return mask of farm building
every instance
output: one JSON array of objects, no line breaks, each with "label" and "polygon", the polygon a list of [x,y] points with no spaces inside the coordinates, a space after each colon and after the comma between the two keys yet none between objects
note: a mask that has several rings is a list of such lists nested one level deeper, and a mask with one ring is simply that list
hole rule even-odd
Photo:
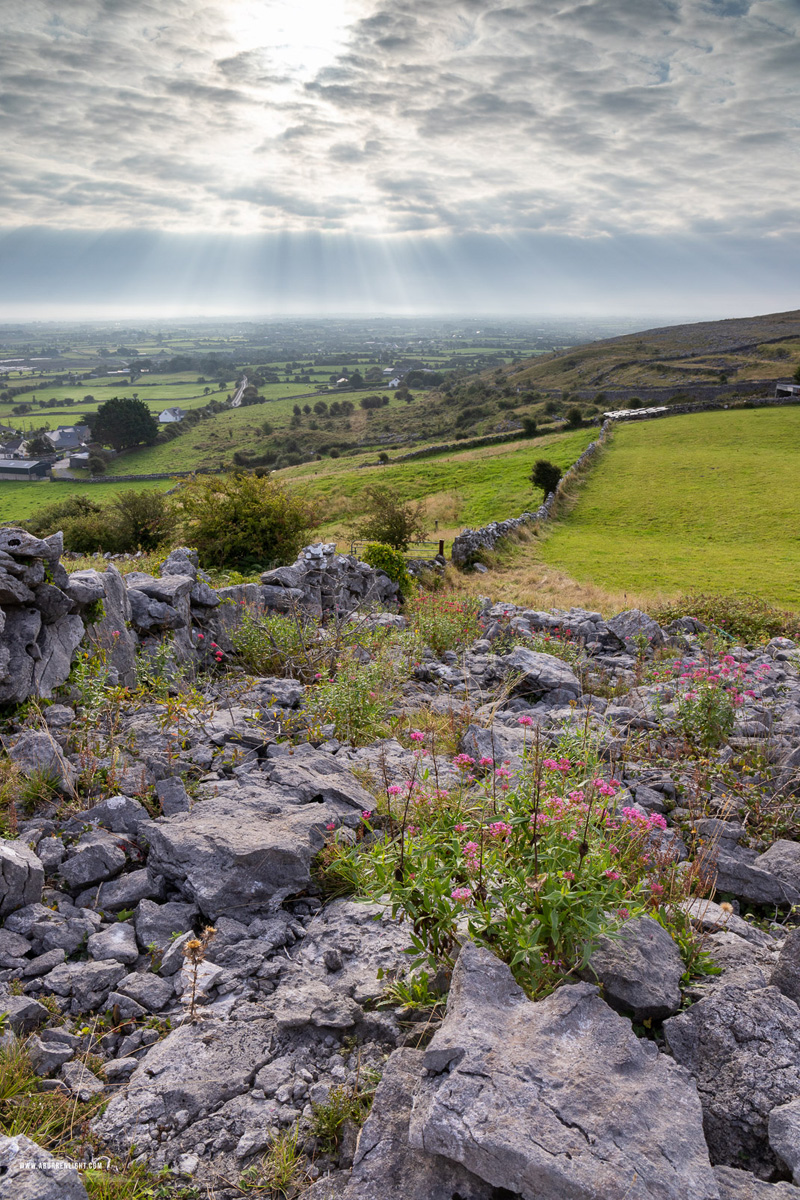
[{"label": "farm building", "polygon": [[50,463],[40,460],[28,460],[8,459],[2,458],[0,462],[0,480],[28,481],[40,480],[48,477],[50,473]]},{"label": "farm building", "polygon": [[794,398],[800,401],[800,384],[777,384],[775,392],[775,398]]},{"label": "farm building", "polygon": [[186,412],[179,407],[171,407],[162,411],[158,416],[159,423],[177,423],[183,420],[186,416]]}]

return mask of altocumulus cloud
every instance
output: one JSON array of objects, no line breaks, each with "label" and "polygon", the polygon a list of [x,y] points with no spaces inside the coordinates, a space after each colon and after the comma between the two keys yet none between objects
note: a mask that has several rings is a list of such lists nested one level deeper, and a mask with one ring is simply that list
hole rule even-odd
[{"label": "altocumulus cloud", "polygon": [[[390,234],[412,229],[442,233],[548,231],[583,236],[711,231],[740,234],[751,226],[777,234],[797,231],[798,215],[785,198],[797,185],[796,65],[800,10],[791,0],[546,0],[512,5],[482,0],[300,0],[292,7],[305,19],[285,28],[286,0],[73,0],[67,5],[6,0],[0,58],[0,110],[6,115],[1,222],[94,227],[135,225],[182,230],[350,230]],[[312,27],[323,12],[327,22],[315,41]]]},{"label": "altocumulus cloud", "polygon": [[[151,230],[155,234],[290,237],[338,235],[357,257],[358,238],[403,242],[415,261],[430,247],[432,261],[486,262],[501,245],[498,261],[543,264],[555,276],[583,248],[586,263],[639,259],[644,247],[661,266],[672,246],[706,248],[709,263],[723,260],[728,246],[744,275],[769,241],[769,263],[786,262],[800,235],[796,196],[798,183],[797,59],[800,7],[796,0],[545,0],[514,4],[484,0],[72,0],[0,1],[3,17],[0,63],[3,169],[0,179],[0,226],[82,230]],[[435,258],[433,245],[462,248]]]}]

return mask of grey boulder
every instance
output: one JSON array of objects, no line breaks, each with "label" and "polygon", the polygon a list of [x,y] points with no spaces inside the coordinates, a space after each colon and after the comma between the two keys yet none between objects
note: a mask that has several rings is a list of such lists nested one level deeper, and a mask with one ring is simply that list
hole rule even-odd
[{"label": "grey boulder", "polygon": [[584,1200],[592,1195],[608,1200],[686,1200],[716,1200],[717,1189],[703,1137],[701,1109],[695,1088],[686,1073],[649,1043],[635,1037],[628,1021],[614,1013],[587,982],[564,987],[537,1003],[529,1002],[507,967],[487,951],[466,942],[456,963],[445,1019],[423,1056],[428,1074],[420,1085],[411,1118],[409,1142],[413,1147],[460,1163],[471,1173],[528,1200]]},{"label": "grey boulder", "polygon": [[776,987],[786,996],[800,1005],[800,927],[795,927],[788,932],[769,980],[770,984]]},{"label": "grey boulder", "polygon": [[800,1184],[800,1097],[772,1110],[769,1115],[768,1126],[768,1134],[770,1146],[780,1160],[792,1171],[794,1184]]},{"label": "grey boulder", "polygon": [[546,698],[547,694],[556,691],[567,693],[575,698],[579,697],[582,692],[580,681],[567,663],[553,656],[523,647],[516,647],[503,661],[509,673],[518,677],[513,690],[520,694]]},{"label": "grey boulder", "polygon": [[665,639],[660,626],[649,616],[640,610],[634,609],[622,612],[607,622],[607,627],[623,644],[628,653],[636,655],[640,650],[663,646]]},{"label": "grey boulder", "polygon": [[27,844],[20,840],[7,841],[0,839],[0,918],[4,918],[16,910],[28,905],[40,902],[44,883],[44,870],[40,860]]},{"label": "grey boulder", "polygon": [[414,1095],[423,1074],[423,1052],[409,1049],[396,1050],[387,1063],[368,1118],[360,1133],[351,1176],[342,1195],[342,1200],[450,1200],[455,1194],[463,1200],[493,1200],[497,1193],[493,1187],[443,1156],[410,1148],[408,1141],[408,1129]]},{"label": "grey boulder", "polygon": [[680,983],[684,968],[680,952],[667,930],[651,917],[625,921],[615,935],[601,938],[582,975],[585,980],[602,984],[602,996],[614,1008],[623,1010],[639,1021],[647,1019],[660,1020],[676,1012],[681,1004]]},{"label": "grey boulder", "polygon": [[768,1143],[768,1120],[771,1110],[800,1096],[800,1023],[797,1005],[772,986],[753,990],[749,985],[732,983],[719,988],[687,1010],[664,1023],[664,1034],[675,1059],[695,1077],[704,1112],[704,1126],[709,1150],[715,1163],[726,1165],[749,1165],[760,1174],[770,1174],[776,1167],[776,1158]]},{"label": "grey boulder", "polygon": [[77,1170],[60,1160],[23,1135],[12,1137],[0,1137],[0,1200],[88,1200],[87,1192]]},{"label": "grey boulder", "polygon": [[213,920],[222,915],[235,916],[265,908],[274,894],[297,892],[309,885],[312,861],[325,842],[327,827],[343,824],[358,825],[364,808],[373,809],[374,799],[332,756],[319,753],[296,765],[293,760],[279,761],[270,784],[264,787],[250,780],[217,786],[219,794],[194,805],[191,811],[156,821],[149,830],[150,868],[178,885],[184,894],[195,901],[205,916]]}]

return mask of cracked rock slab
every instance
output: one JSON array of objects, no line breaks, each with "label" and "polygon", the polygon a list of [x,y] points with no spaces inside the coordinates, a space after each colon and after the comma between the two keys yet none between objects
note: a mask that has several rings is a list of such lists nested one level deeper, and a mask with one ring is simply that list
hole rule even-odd
[{"label": "cracked rock slab", "polygon": [[[463,1200],[495,1200],[498,1190],[459,1165],[441,1156],[410,1148],[408,1141],[408,1130],[414,1095],[422,1077],[423,1051],[399,1049],[389,1059],[376,1093],[370,1114],[359,1136],[352,1174],[342,1194],[342,1200],[431,1200],[451,1200],[455,1194]],[[511,1194],[506,1192],[506,1200],[511,1200]]]},{"label": "cracked rock slab", "polygon": [[159,1126],[178,1128],[194,1122],[202,1114],[218,1109],[229,1100],[247,1091],[259,1069],[268,1061],[270,1037],[274,1026],[266,1018],[247,1021],[205,1022],[183,1025],[155,1044],[138,1065],[124,1091],[112,1098],[106,1110],[93,1125],[94,1131],[112,1147],[123,1153],[132,1142],[144,1150],[157,1139]]},{"label": "cracked rock slab", "polygon": [[412,1147],[451,1159],[490,1184],[517,1192],[525,1200],[674,1200],[716,1200],[718,1192],[703,1136],[702,1113],[697,1092],[688,1075],[650,1043],[636,1038],[628,1021],[610,1010],[590,983],[563,987],[539,1003],[531,1003],[514,981],[508,968],[488,952],[467,942],[456,963],[445,1020],[423,1055],[428,1074],[420,1086],[411,1119],[409,1140]]},{"label": "cracked rock slab", "polygon": [[721,1165],[746,1165],[762,1174],[770,1174],[778,1164],[768,1141],[768,1120],[771,1110],[800,1096],[800,1023],[797,1005],[773,986],[758,988],[733,983],[719,988],[683,1013],[664,1023],[664,1033],[673,1056],[694,1075],[703,1107],[706,1138],[713,1161]]}]

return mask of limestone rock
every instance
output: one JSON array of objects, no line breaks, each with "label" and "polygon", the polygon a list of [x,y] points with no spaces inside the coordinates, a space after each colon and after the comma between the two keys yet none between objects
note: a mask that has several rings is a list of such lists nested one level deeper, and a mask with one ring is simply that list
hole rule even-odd
[{"label": "limestone rock", "polygon": [[20,840],[9,841],[0,839],[0,918],[6,917],[11,913],[25,906],[41,902],[44,879],[44,870],[40,860],[27,844]]},{"label": "limestone rock", "polygon": [[795,926],[788,932],[774,969],[769,980],[770,984],[776,987],[786,996],[800,1005],[800,927]]},{"label": "limestone rock", "polygon": [[607,622],[608,629],[620,639],[628,653],[635,655],[639,652],[641,643],[647,648],[654,648],[664,645],[664,635],[659,625],[648,615],[640,610],[633,609],[622,612]]},{"label": "limestone rock", "polygon": [[177,884],[211,921],[224,914],[232,916],[265,908],[276,892],[297,892],[308,886],[312,860],[324,843],[328,825],[359,824],[364,807],[373,808],[374,800],[340,764],[330,767],[330,755],[316,754],[297,765],[282,759],[271,784],[262,787],[250,780],[228,787],[218,786],[219,794],[194,805],[191,812],[157,820],[149,830],[151,868]]},{"label": "limestone rock", "polygon": [[77,1171],[62,1160],[57,1159],[22,1134],[14,1137],[0,1137],[0,1200],[88,1200],[86,1189]]},{"label": "limestone rock", "polygon": [[695,1088],[685,1073],[651,1044],[635,1037],[627,1020],[612,1012],[589,983],[566,986],[536,1004],[529,1002],[506,966],[485,950],[468,943],[462,949],[454,973],[445,1019],[423,1056],[428,1075],[421,1083],[411,1118],[409,1142],[413,1147],[449,1158],[496,1187],[504,1187],[528,1200],[580,1200],[593,1195],[609,1200],[686,1200],[716,1200],[717,1189],[703,1137],[701,1109]]},{"label": "limestone rock", "polygon": [[582,691],[580,681],[567,663],[553,656],[518,646],[503,660],[509,674],[522,676],[513,688],[516,693],[546,699],[549,693],[562,692],[577,699]]},{"label": "limestone rock", "polygon": [[772,986],[754,990],[745,985],[730,984],[719,988],[681,1014],[664,1023],[664,1033],[675,1060],[687,1068],[695,1078],[704,1113],[704,1125],[710,1153],[715,1163],[728,1165],[748,1163],[761,1174],[775,1169],[775,1157],[768,1143],[767,1123],[770,1111],[800,1095],[800,1024],[797,1005]]},{"label": "limestone rock", "polygon": [[638,1020],[652,1019],[660,1020],[678,1011],[681,1001],[680,981],[684,968],[680,952],[667,930],[651,917],[625,921],[615,935],[602,937],[581,978],[601,983],[603,997],[612,1006],[628,1013]]},{"label": "limestone rock", "polygon": [[797,1200],[797,1190],[790,1184],[781,1182],[772,1184],[765,1182],[749,1172],[726,1166],[718,1166],[714,1169],[718,1185],[720,1200]]},{"label": "limestone rock", "polygon": [[360,1134],[350,1179],[342,1195],[342,1200],[450,1200],[455,1194],[463,1200],[494,1200],[497,1194],[494,1188],[447,1158],[411,1148],[408,1142],[408,1132],[414,1094],[421,1080],[423,1052],[407,1049],[394,1051],[387,1064],[375,1096],[370,1114]]}]

